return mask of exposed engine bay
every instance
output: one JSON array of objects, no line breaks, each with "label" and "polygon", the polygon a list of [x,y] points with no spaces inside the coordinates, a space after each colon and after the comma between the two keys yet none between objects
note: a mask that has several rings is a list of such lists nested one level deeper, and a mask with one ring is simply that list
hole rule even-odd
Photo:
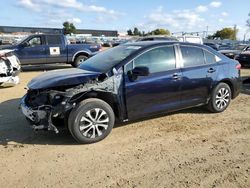
[{"label": "exposed engine bay", "polygon": [[[122,96],[120,86],[122,82],[122,73],[119,73],[114,70],[115,74],[110,77],[107,75],[103,74],[92,80],[90,80],[86,83],[77,86],[71,87],[65,87],[49,89],[41,89],[43,90],[35,89],[36,90],[29,89],[26,95],[22,98],[21,102],[20,107],[22,111],[25,115],[31,122],[34,130],[51,130],[57,133],[59,132],[58,128],[55,124],[53,120],[64,119],[67,114],[70,110],[74,108],[81,99],[83,97],[91,92],[108,93],[114,97],[114,100],[123,100],[119,97]],[[123,101],[118,103],[123,104]]]},{"label": "exposed engine bay", "polygon": [[20,66],[20,62],[17,57],[13,54],[13,50],[0,50],[0,86],[3,87],[8,87],[17,85],[19,82],[20,81],[18,75],[20,71],[21,67]]}]

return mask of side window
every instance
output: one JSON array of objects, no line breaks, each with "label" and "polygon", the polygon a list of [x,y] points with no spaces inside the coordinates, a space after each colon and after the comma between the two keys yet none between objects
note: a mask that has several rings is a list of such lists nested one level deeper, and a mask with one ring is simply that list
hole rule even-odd
[{"label": "side window", "polygon": [[28,41],[28,42],[30,46],[33,46],[42,45],[41,37],[35,37],[31,39]]},{"label": "side window", "polygon": [[216,56],[213,54],[205,50],[203,50],[205,56],[206,64],[212,64],[216,63]]},{"label": "side window", "polygon": [[168,70],[175,69],[176,65],[175,58],[175,54],[174,47],[172,46],[167,46],[165,47],[161,47],[153,49],[145,53],[138,57],[134,60],[134,67],[145,66],[149,68],[149,72],[152,73],[163,72]]},{"label": "side window", "polygon": [[182,46],[180,47],[183,59],[184,67],[188,67],[197,66],[205,64],[205,61],[203,51],[201,48],[188,46]]},{"label": "side window", "polygon": [[48,45],[60,45],[62,43],[61,40],[61,36],[57,35],[48,35],[47,38]]}]

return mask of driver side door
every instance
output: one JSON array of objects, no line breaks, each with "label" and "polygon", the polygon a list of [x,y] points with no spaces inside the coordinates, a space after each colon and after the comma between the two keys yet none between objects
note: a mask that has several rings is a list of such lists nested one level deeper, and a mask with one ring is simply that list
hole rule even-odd
[{"label": "driver side door", "polygon": [[[128,119],[132,119],[140,117],[144,117],[148,114],[154,114],[158,113],[162,111],[171,111],[179,108],[180,104],[180,96],[181,76],[181,72],[179,68],[177,68],[176,64],[175,47],[172,45],[168,46],[164,46],[151,49],[143,53],[137,57],[131,62],[125,66],[125,85],[126,103],[128,115]],[[147,67],[149,70],[149,76],[139,76],[135,79],[131,79],[131,71],[137,67]]]},{"label": "driver side door", "polygon": [[34,36],[25,41],[25,42],[19,49],[16,53],[17,53],[18,57],[20,60],[21,64],[33,64],[31,65],[37,64],[41,64],[46,63],[46,47],[45,43],[44,36]]}]

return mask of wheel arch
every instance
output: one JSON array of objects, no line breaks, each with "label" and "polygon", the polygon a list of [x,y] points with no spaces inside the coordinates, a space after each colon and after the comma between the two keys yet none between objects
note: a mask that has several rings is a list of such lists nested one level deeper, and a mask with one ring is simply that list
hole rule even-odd
[{"label": "wheel arch", "polygon": [[121,107],[120,107],[116,97],[115,94],[109,92],[95,91],[90,91],[86,93],[85,92],[77,94],[74,96],[73,96],[72,100],[74,100],[74,102],[78,103],[84,100],[91,98],[96,98],[102,100],[110,105],[111,109],[112,108],[116,118],[121,119],[122,119],[121,114]]},{"label": "wheel arch", "polygon": [[86,51],[78,51],[78,52],[74,54],[72,58],[72,62],[74,62],[76,58],[80,56],[80,55],[84,55],[84,56],[88,57],[91,55]]},{"label": "wheel arch", "polygon": [[232,81],[229,79],[223,79],[219,81],[215,86],[215,88],[218,84],[223,83],[227,84],[230,88],[231,92],[231,97],[232,99],[236,97],[234,97],[235,95],[234,96],[235,93],[234,86]]}]

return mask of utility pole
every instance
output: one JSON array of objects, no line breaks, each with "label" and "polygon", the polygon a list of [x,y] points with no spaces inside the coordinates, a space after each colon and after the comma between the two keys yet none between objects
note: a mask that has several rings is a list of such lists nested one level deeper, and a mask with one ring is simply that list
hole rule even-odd
[{"label": "utility pole", "polygon": [[208,26],[206,26],[206,39],[208,36]]},{"label": "utility pole", "polygon": [[237,25],[235,23],[234,28],[234,40],[236,40],[237,30]]}]

